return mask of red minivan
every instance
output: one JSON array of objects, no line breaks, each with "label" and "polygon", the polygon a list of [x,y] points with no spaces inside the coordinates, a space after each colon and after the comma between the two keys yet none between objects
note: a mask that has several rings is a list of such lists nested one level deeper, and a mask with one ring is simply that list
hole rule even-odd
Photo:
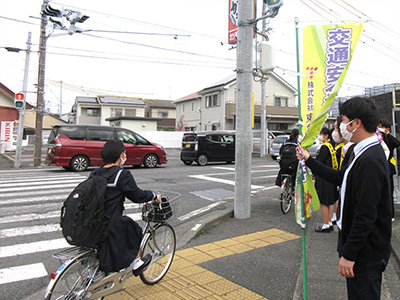
[{"label": "red minivan", "polygon": [[117,139],[122,141],[126,148],[127,160],[124,165],[132,165],[138,167],[142,165],[148,168],[152,168],[167,163],[166,153],[161,145],[150,142],[138,134],[130,130],[118,127],[94,125],[70,125],[58,125],[54,126],[49,136],[46,163],[48,165],[54,165],[61,166],[67,170],[80,171],[84,171],[90,166],[99,166],[104,165],[101,156],[101,150],[106,141],[112,139]]}]

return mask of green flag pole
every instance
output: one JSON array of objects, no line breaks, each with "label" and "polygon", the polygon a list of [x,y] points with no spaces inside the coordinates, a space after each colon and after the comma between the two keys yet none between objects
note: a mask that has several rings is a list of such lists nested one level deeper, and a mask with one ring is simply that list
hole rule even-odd
[{"label": "green flag pole", "polygon": [[[303,299],[306,300],[308,299],[307,294],[307,280],[306,257],[306,244],[305,227],[304,194],[304,189],[302,179],[300,182],[301,206],[301,215],[303,224],[302,229],[302,251],[303,273],[303,295],[304,293]],[[299,46],[298,31],[298,25],[299,21],[298,18],[295,18],[296,30],[296,45],[297,67],[297,74],[298,96],[298,104],[299,134],[302,135],[302,128],[301,107],[301,95],[300,70]]]}]

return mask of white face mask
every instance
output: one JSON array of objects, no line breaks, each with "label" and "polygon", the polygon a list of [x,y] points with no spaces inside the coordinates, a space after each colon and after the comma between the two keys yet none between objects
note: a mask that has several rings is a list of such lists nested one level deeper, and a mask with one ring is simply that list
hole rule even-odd
[{"label": "white face mask", "polygon": [[342,142],[342,138],[340,136],[338,131],[334,130],[332,134],[332,139],[333,139],[335,143],[340,143]]},{"label": "white face mask", "polygon": [[119,165],[121,166],[124,165],[125,161],[126,163],[127,157],[125,153],[124,156],[125,158],[120,157],[121,161]]},{"label": "white face mask", "polygon": [[318,140],[321,142],[323,142],[324,138],[322,135],[318,135]]},{"label": "white face mask", "polygon": [[346,129],[347,125],[351,124],[354,120],[353,118],[353,120],[346,124],[347,123],[341,123],[340,126],[340,132],[344,139],[350,142],[354,132],[355,132],[357,128],[356,128],[351,132],[350,132]]}]

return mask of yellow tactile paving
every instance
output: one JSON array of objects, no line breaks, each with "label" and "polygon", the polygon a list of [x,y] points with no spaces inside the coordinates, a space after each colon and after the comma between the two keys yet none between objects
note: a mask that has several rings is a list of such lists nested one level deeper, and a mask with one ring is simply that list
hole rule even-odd
[{"label": "yellow tactile paving", "polygon": [[170,270],[160,283],[152,286],[144,285],[138,277],[133,277],[128,280],[123,291],[105,298],[107,300],[120,300],[133,299],[138,300],[169,299],[173,300],[177,299],[210,300],[220,300],[224,299],[235,300],[260,300],[265,298],[247,289],[201,267],[198,264],[215,259],[249,251],[263,247],[300,238],[300,236],[277,229],[272,229],[236,237],[177,251]]}]

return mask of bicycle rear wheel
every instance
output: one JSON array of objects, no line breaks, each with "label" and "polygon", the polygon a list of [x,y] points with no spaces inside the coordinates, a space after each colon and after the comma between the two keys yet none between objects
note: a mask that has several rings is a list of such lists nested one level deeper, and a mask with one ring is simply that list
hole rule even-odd
[{"label": "bicycle rear wheel", "polygon": [[290,210],[293,198],[293,187],[291,177],[286,177],[282,183],[280,205],[281,203],[281,209],[284,214],[287,214],[289,211]]},{"label": "bicycle rear wheel", "polygon": [[51,280],[47,289],[45,297],[45,300],[66,299],[75,299],[73,300],[85,299],[87,289],[92,282],[94,275],[98,268],[98,261],[95,257],[94,251],[74,259],[69,260],[58,269],[56,274],[60,272],[55,278]]},{"label": "bicycle rear wheel", "polygon": [[166,274],[172,262],[175,253],[176,245],[176,238],[175,233],[173,229],[170,225],[166,224],[162,224],[157,227],[154,234],[148,234],[144,243],[143,249],[141,249],[141,256],[144,257],[148,254],[152,255],[152,260],[150,265],[148,267],[144,272],[140,274],[140,277],[143,282],[148,285],[153,285],[160,281]]}]

